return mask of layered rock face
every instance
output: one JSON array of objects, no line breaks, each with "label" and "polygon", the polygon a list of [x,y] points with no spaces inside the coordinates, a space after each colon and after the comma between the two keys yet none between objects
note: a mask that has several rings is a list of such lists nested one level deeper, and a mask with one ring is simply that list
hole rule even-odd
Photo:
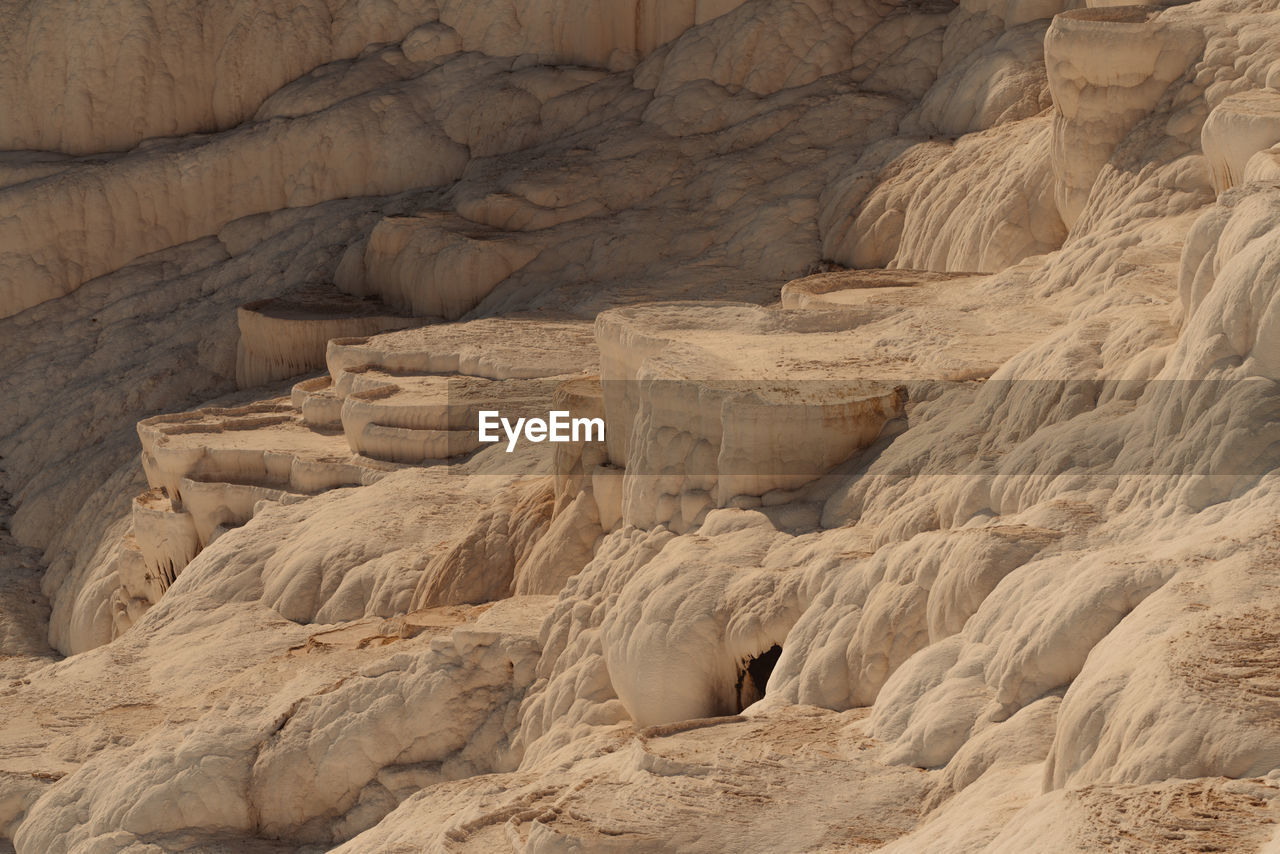
[{"label": "layered rock face", "polygon": [[[310,0],[292,3],[31,0],[0,7],[0,832],[0,852],[279,851],[1280,851],[1280,592],[1275,504],[1280,453],[1280,7],[1270,0],[1202,0],[1187,4],[709,0]],[[554,412],[575,426],[556,440]]]}]

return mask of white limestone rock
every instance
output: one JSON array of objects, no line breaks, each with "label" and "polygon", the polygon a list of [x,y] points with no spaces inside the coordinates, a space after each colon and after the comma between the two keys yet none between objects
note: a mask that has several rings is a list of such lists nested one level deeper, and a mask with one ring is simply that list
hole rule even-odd
[{"label": "white limestone rock", "polygon": [[601,626],[601,643],[611,682],[632,719],[643,727],[685,720],[735,714],[764,695],[764,686],[745,684],[747,663],[784,641],[800,610],[796,594],[797,576],[772,569],[750,569],[752,563],[760,561],[777,533],[762,515],[749,511],[722,510],[709,514],[698,538],[675,540],[624,585]]},{"label": "white limestone rock", "polygon": [[970,20],[953,16],[943,43],[944,52],[941,74],[901,129],[904,134],[959,136],[1034,116],[1051,105],[1044,62],[1044,36],[1048,21],[1029,22],[1012,28],[991,42],[975,43],[964,35]]},{"label": "white limestone rock", "polygon": [[324,368],[327,343],[332,338],[361,336],[416,325],[414,318],[397,316],[372,300],[341,300],[341,295],[318,289],[285,297],[254,301],[236,309],[240,340],[237,350],[237,384],[244,389]]},{"label": "white limestone rock", "polygon": [[498,605],[471,625],[460,627],[413,655],[402,653],[370,666],[337,689],[296,707],[258,751],[248,781],[248,796],[257,813],[258,828],[269,835],[328,842],[347,838],[375,823],[403,797],[433,782],[513,769],[520,758],[510,744],[512,725],[525,689],[532,680],[537,659],[536,627],[542,614],[538,600],[525,598]]},{"label": "white limestone rock", "polygon": [[[384,102],[379,95],[353,98],[315,115],[244,125],[226,133],[141,147],[106,164],[84,163],[47,178],[9,188],[0,195],[0,285],[0,316],[7,316],[70,292],[92,278],[110,273],[143,255],[212,234],[234,219],[287,207],[306,206],[334,198],[385,193],[444,183],[459,176],[467,160],[466,148],[451,140],[438,123],[421,120],[409,94],[401,93]],[[348,152],[350,169],[332,171],[323,166],[332,150]],[[398,160],[389,153],[408,147],[430,153],[411,162]],[[142,230],[125,229],[124,222],[158,219],[162,227]],[[328,149],[314,146],[316,136],[330,140]],[[93,223],[92,230],[76,227],[75,222]]]},{"label": "white limestone rock", "polygon": [[439,605],[483,602],[506,598],[514,591],[523,565],[546,533],[550,522],[554,498],[551,484],[547,478],[534,478],[528,482],[515,484],[499,493],[454,544],[434,561],[422,574],[414,592],[413,607],[419,609]]},{"label": "white limestone rock", "polygon": [[[646,528],[663,522],[682,532],[698,524],[709,509],[728,506],[740,496],[758,497],[777,489],[793,489],[813,480],[871,442],[903,403],[901,393],[889,383],[841,382],[832,367],[840,357],[833,352],[823,361],[806,361],[807,348],[839,341],[844,319],[839,313],[769,312],[752,307],[727,305],[710,309],[673,303],[603,313],[597,321],[609,460],[629,471],[623,482],[623,520]],[[759,341],[760,353],[751,361],[728,358],[744,338]],[[815,433],[823,439],[802,447],[791,440],[796,431]],[[786,365],[804,360],[808,370],[783,374]]]},{"label": "white limestone rock", "polygon": [[831,212],[823,233],[823,255],[848,266],[876,268],[887,267],[953,272],[998,272],[1030,256],[1056,250],[1067,234],[1055,203],[1055,183],[1047,156],[1051,132],[1047,118],[1032,118],[1002,125],[989,131],[961,136],[954,145],[943,142],[922,142],[908,149],[883,168],[875,178],[875,189],[868,194],[856,179],[831,190],[824,206]]},{"label": "white limestone rock", "polygon": [[[14,842],[23,847],[55,848],[94,845],[111,848],[181,832],[193,835],[251,837],[265,824],[296,839],[332,841],[356,834],[394,807],[397,799],[427,782],[509,767],[512,759],[496,759],[538,654],[534,631],[546,601],[526,598],[458,626],[404,642],[397,652],[368,657],[338,686],[324,683],[325,672],[302,658],[285,678],[265,667],[269,702],[262,707],[235,690],[193,720],[162,730],[126,748],[99,754],[31,807]],[[110,792],[93,815],[74,819],[75,804],[110,780]],[[456,728],[446,732],[439,727],[440,713],[422,714],[434,704],[453,713]],[[300,785],[312,786],[303,802],[291,794]],[[465,718],[456,716],[458,701],[473,710]],[[340,770],[331,775],[325,762]]]},{"label": "white limestone rock", "polygon": [[1101,168],[1111,156],[1117,144],[1168,94],[1169,85],[1185,75],[1204,50],[1204,30],[1192,22],[1185,22],[1154,7],[1124,6],[1108,8],[1080,9],[1057,15],[1045,38],[1045,50],[1048,78],[1055,105],[1052,157],[1059,214],[1069,228],[1078,220]]},{"label": "white limestone rock", "polygon": [[153,488],[134,499],[132,517],[133,534],[138,544],[147,576],[140,585],[121,579],[134,598],[145,598],[153,604],[173,582],[181,571],[199,551],[200,545],[196,523],[189,512],[174,509],[172,503],[163,488]]},{"label": "white limestone rock", "polygon": [[420,316],[436,316],[455,321],[479,304],[499,283],[538,256],[537,246],[445,214],[385,219],[374,228],[367,242],[353,250],[364,254],[344,263],[337,283],[344,291],[361,296],[376,296],[391,305]]},{"label": "white limestone rock", "polygon": [[[0,481],[17,508],[0,544],[0,848],[19,852],[161,850],[657,850],[1097,851],[1121,838],[1240,851],[1275,846],[1275,556],[1277,204],[1264,102],[1280,81],[1280,20],[1272,4],[1215,0],[1161,9],[974,0],[951,4],[588,1],[300,4],[297,8],[41,2],[0,12],[0,123],[18,143],[63,151],[0,152]],[[209,403],[235,386],[236,306],[340,279],[371,287],[378,281],[468,320],[328,342],[324,376]],[[474,398],[451,413],[438,394],[445,378],[483,396],[495,385],[516,405],[584,407],[608,417],[608,440],[512,455],[494,447],[442,466],[425,457],[466,434]],[[866,419],[773,396],[763,410],[726,404],[725,380],[762,384],[886,382],[906,395]],[[89,31],[103,47],[71,54],[51,46]],[[421,235],[400,245],[382,233],[406,218]],[[294,353],[294,335],[257,336]],[[1212,186],[1227,163],[1234,187]],[[815,475],[792,483],[797,459]]]},{"label": "white limestone rock", "polygon": [[1253,90],[1224,98],[1208,115],[1201,132],[1201,144],[1209,164],[1215,189],[1221,193],[1243,182],[1262,178],[1265,169],[1261,160],[1255,165],[1251,159],[1280,143],[1280,93]]}]

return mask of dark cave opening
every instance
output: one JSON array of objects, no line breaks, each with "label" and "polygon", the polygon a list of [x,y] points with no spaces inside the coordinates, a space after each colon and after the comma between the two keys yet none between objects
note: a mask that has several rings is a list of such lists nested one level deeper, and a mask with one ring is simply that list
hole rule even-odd
[{"label": "dark cave opening", "polygon": [[766,685],[782,652],[782,646],[775,644],[767,650],[756,656],[746,659],[739,668],[736,690],[737,704],[736,712],[740,712],[765,696]]}]

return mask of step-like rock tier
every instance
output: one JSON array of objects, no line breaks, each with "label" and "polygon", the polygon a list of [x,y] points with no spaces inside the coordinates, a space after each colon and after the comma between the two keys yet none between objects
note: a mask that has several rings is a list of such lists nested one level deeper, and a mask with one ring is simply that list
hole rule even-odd
[{"label": "step-like rock tier", "polygon": [[309,494],[337,487],[372,482],[394,467],[366,460],[353,460],[342,435],[315,431],[303,424],[286,399],[234,408],[211,408],[184,414],[152,417],[139,423],[138,431],[142,444],[143,465],[151,486],[165,488],[170,499],[182,507],[188,503],[183,482],[211,484],[232,483]]},{"label": "step-like rock tier", "polygon": [[1268,90],[1251,90],[1226,97],[1209,113],[1201,132],[1202,149],[1208,161],[1214,187],[1220,193],[1249,180],[1264,180],[1277,178],[1275,146],[1280,145],[1280,93]]},{"label": "step-like rock tier", "polygon": [[246,388],[324,368],[328,341],[333,338],[363,336],[417,325],[418,321],[390,310],[377,300],[357,298],[322,286],[279,297],[251,302],[237,308],[237,320],[240,333],[236,370],[238,386]]},{"label": "step-like rock tier", "polygon": [[969,273],[947,273],[902,269],[887,270],[869,269],[817,274],[788,282],[781,290],[781,305],[787,309],[840,309],[852,312],[861,308],[860,317],[867,319],[883,317],[887,311],[898,311],[929,299],[931,288],[943,287],[950,282],[970,285],[985,276]]},{"label": "step-like rock tier", "polygon": [[1059,211],[1068,227],[1077,222],[1099,173],[1117,146],[1144,116],[1148,115],[1175,81],[1183,76],[1204,51],[1205,39],[1202,27],[1167,16],[1159,6],[1134,5],[1079,9],[1056,15],[1045,38],[1045,58],[1055,109],[1052,157]]},{"label": "step-like rock tier", "polygon": [[667,303],[604,312],[596,323],[610,463],[625,468],[621,515],[625,521],[645,528],[664,523],[679,531],[696,525],[709,509],[759,500],[771,492],[794,489],[817,478],[871,442],[906,401],[894,384],[843,377],[839,367],[846,353],[838,346],[849,321],[838,312],[771,311],[752,306]]},{"label": "step-like rock tier", "polygon": [[[558,389],[595,364],[593,332],[590,323],[517,317],[432,325],[358,337],[323,338],[324,324],[363,321],[404,326],[413,319],[385,315],[377,303],[327,290],[254,304],[247,313],[260,322],[265,347],[296,353],[300,343],[319,344],[332,373],[296,383],[289,398],[147,418],[138,424],[144,470],[152,488],[134,500],[131,544],[120,559],[120,586],[112,597],[114,633],[123,633],[160,598],[194,556],[227,531],[247,523],[265,502],[291,502],[335,488],[371,484],[404,465],[427,465],[459,458],[483,448],[477,431],[480,411],[497,411],[505,418],[544,417],[556,406],[575,407]],[[588,560],[600,530],[584,499],[562,517],[555,537],[535,556],[529,573],[517,575],[517,560],[507,566],[524,593],[550,592],[563,582],[569,567],[579,568]],[[482,555],[463,548],[435,571],[436,586],[423,592],[423,606],[475,599]],[[502,455],[487,470],[499,479],[524,473],[526,465],[517,454],[509,461]],[[531,524],[545,524],[541,492],[517,507],[532,507]],[[274,328],[272,324],[304,324],[298,336]],[[590,464],[605,460],[601,444]]]},{"label": "step-like rock tier", "polygon": [[131,579],[122,578],[122,583],[134,598],[144,598],[153,603],[159,599],[186,565],[198,552],[202,545],[194,517],[189,511],[174,508],[163,487],[155,487],[134,498],[131,519],[135,538],[142,556],[146,572],[142,585]]},{"label": "step-like rock tier", "polygon": [[591,321],[515,315],[480,319],[454,324],[441,324],[365,338],[331,340],[326,355],[328,371],[339,390],[344,387],[348,370],[371,365],[395,374],[447,375],[454,374],[495,379],[552,377],[590,369],[596,362],[596,348]]},{"label": "step-like rock tier", "polygon": [[468,376],[412,375],[392,374],[372,368],[364,370],[354,369],[345,372],[352,388],[343,400],[339,419],[353,453],[396,462],[415,463],[453,458],[475,450],[482,445],[478,431],[480,411],[492,411],[512,420],[522,417],[547,417],[556,381],[518,380],[493,380]]}]

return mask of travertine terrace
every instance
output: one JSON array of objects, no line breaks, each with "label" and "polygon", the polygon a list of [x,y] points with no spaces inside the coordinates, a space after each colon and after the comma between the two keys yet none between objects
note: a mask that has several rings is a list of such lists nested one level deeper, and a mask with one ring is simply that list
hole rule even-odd
[{"label": "travertine terrace", "polygon": [[[1101,852],[1280,852],[1280,1],[1216,0],[1138,6],[1088,0],[0,0],[0,854],[200,852]],[[486,435],[483,412],[527,424],[561,411],[605,433]]]}]

